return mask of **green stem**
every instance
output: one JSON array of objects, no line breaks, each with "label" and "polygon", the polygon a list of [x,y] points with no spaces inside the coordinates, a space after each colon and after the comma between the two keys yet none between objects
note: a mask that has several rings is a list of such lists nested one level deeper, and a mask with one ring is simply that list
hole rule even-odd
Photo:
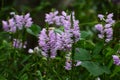
[{"label": "green stem", "polygon": [[[75,45],[74,47],[75,43],[75,39],[73,35],[73,42],[74,42],[72,46],[72,67],[71,76],[71,80],[74,80],[73,76],[74,78],[73,72],[74,74],[74,59],[75,49]],[[73,18],[73,14],[71,12],[71,28],[74,28],[73,23],[74,25]]]},{"label": "green stem", "polygon": [[74,80],[73,76],[74,78],[74,76],[73,72],[74,74],[74,61],[75,49],[75,45],[74,47],[75,44],[73,42],[72,49],[72,69],[71,76],[71,80]]},{"label": "green stem", "polygon": [[26,29],[27,28],[23,27],[23,31],[21,36],[22,38],[22,48],[24,48],[25,40],[26,42],[26,38],[27,32],[26,34]]},{"label": "green stem", "polygon": [[82,23],[78,25],[88,25],[93,24],[97,24],[99,22],[94,21],[94,22]]}]

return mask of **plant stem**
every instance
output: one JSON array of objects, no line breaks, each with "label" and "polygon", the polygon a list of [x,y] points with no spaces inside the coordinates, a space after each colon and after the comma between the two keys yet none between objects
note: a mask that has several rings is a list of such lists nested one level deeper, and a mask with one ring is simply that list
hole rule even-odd
[{"label": "plant stem", "polygon": [[74,80],[73,76],[74,78],[74,76],[73,72],[74,74],[74,61],[75,49],[75,45],[74,47],[75,44],[73,42],[72,49],[72,69],[71,76],[71,80]]}]

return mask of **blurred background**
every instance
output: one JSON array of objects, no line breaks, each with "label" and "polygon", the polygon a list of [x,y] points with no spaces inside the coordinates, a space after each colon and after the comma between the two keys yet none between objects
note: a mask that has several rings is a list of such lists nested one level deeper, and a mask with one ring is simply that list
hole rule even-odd
[{"label": "blurred background", "polygon": [[[44,22],[45,17],[45,13],[49,13],[50,11],[54,9],[54,10],[63,11],[63,10],[68,11],[75,11],[75,15],[76,17],[80,22],[80,28],[81,30],[85,30],[89,32],[92,35],[94,31],[94,25],[98,23],[98,20],[97,15],[100,14],[114,13],[114,20],[118,21],[117,22],[117,24],[115,24],[114,30],[114,36],[118,37],[116,39],[117,42],[120,38],[120,0],[0,0],[0,21],[8,19],[10,16],[10,12],[16,12],[18,14],[23,14],[30,13],[32,18],[33,18],[34,23],[40,26],[40,27],[44,27],[45,25],[45,20]],[[0,31],[3,31],[1,21],[0,23]]]},{"label": "blurred background", "polygon": [[61,11],[63,10],[68,11],[66,10],[75,11],[76,15],[76,18],[79,19],[82,26],[80,27],[84,28],[85,24],[82,23],[91,23],[91,25],[95,22],[97,18],[97,14],[104,13],[102,14],[110,13],[114,13],[115,17],[114,18],[115,20],[120,19],[120,0],[96,0],[98,1],[94,0],[0,0],[0,21],[4,19],[6,19],[10,16],[9,13],[11,12],[15,12],[19,14],[21,14],[30,12],[32,17],[33,17],[33,21],[41,26],[44,26],[44,21],[45,13],[47,13],[51,11],[53,9]]}]

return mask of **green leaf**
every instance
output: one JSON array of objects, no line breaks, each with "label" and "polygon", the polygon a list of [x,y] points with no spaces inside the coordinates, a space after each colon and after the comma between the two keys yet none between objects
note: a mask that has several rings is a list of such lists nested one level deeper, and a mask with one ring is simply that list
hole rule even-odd
[{"label": "green leaf", "polygon": [[120,50],[120,43],[119,43],[115,45],[114,49],[114,53],[115,53]]},{"label": "green leaf", "polygon": [[98,63],[94,62],[87,61],[83,61],[81,64],[81,66],[86,68],[90,73],[91,74],[94,76],[98,76],[104,74],[102,73],[106,73],[109,74],[110,72],[110,70],[105,66],[100,66]]},{"label": "green leaf", "polygon": [[117,75],[118,73],[119,71],[120,73],[120,66],[116,66],[114,70],[113,71],[113,72],[110,77],[113,77]]},{"label": "green leaf", "polygon": [[[18,77],[21,78],[21,76],[27,71],[29,71],[32,64],[33,63],[30,63],[23,66],[25,67],[21,69],[23,70],[19,71],[19,73]],[[21,80],[23,79],[19,79]]]},{"label": "green leaf", "polygon": [[0,80],[8,80],[6,78],[0,75]]},{"label": "green leaf", "polygon": [[5,54],[4,54],[0,56],[0,62],[5,61],[7,58]]},{"label": "green leaf", "polygon": [[64,32],[59,29],[55,29],[53,30],[57,33],[59,33],[62,34],[60,33]]},{"label": "green leaf", "polygon": [[93,55],[99,54],[102,49],[104,46],[104,42],[100,42],[96,44],[94,50],[93,51]]},{"label": "green leaf", "polygon": [[84,40],[91,36],[90,32],[86,31],[81,31],[81,40]]},{"label": "green leaf", "polygon": [[39,80],[43,80],[41,72],[39,70],[35,71],[37,72],[37,76],[39,77]]},{"label": "green leaf", "polygon": [[20,77],[20,80],[28,80],[28,76],[26,73],[24,74]]},{"label": "green leaf", "polygon": [[40,26],[33,24],[29,29],[28,27],[27,32],[32,35],[34,36],[38,36],[38,34],[39,34],[41,29]]},{"label": "green leaf", "polygon": [[29,56],[25,56],[25,58],[21,61],[21,65],[22,64],[31,58],[31,55],[27,55]]},{"label": "green leaf", "polygon": [[113,49],[109,47],[108,47],[104,53],[105,53],[105,57],[112,56],[114,52],[114,49]]},{"label": "green leaf", "polygon": [[91,60],[91,56],[89,52],[86,50],[81,48],[77,48],[75,52],[75,54],[74,59],[77,60]]}]

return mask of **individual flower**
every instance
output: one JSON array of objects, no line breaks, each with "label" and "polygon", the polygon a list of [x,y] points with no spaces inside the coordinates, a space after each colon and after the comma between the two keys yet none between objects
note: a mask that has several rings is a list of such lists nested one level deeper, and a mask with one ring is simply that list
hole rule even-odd
[{"label": "individual flower", "polygon": [[82,62],[78,60],[75,60],[73,64],[72,62],[71,55],[71,53],[67,54],[66,54],[65,58],[66,58],[65,66],[64,66],[66,70],[71,70],[73,68],[71,67],[76,67],[81,65]]},{"label": "individual flower", "polygon": [[101,80],[100,77],[98,77],[94,80]]},{"label": "individual flower", "polygon": [[109,28],[113,25],[110,24],[105,24],[105,28]]},{"label": "individual flower", "polygon": [[96,30],[97,30],[101,33],[103,33],[103,25],[102,24],[99,24],[95,25]]},{"label": "individual flower", "polygon": [[119,65],[120,65],[120,60],[118,56],[116,55],[112,55],[114,63],[114,64]]},{"label": "individual flower", "polygon": [[10,27],[9,26],[8,22],[6,21],[2,21],[4,31],[7,31],[8,32]]},{"label": "individual flower", "polygon": [[65,64],[65,66],[64,66],[66,70],[71,70],[72,66],[72,62],[70,61],[66,61]]},{"label": "individual flower", "polygon": [[33,49],[29,49],[28,52],[29,53],[31,54],[34,53]]},{"label": "individual flower", "polygon": [[98,18],[101,20],[103,20],[104,16],[105,15],[99,14],[98,13]]},{"label": "individual flower", "polygon": [[109,19],[113,17],[113,13],[109,13],[107,16],[107,19]]},{"label": "individual flower", "polygon": [[80,61],[76,61],[76,65],[74,66],[80,66],[82,62]]},{"label": "individual flower", "polygon": [[111,17],[110,19],[106,19],[106,23],[110,24],[114,24],[115,23],[115,19],[114,21]]}]

